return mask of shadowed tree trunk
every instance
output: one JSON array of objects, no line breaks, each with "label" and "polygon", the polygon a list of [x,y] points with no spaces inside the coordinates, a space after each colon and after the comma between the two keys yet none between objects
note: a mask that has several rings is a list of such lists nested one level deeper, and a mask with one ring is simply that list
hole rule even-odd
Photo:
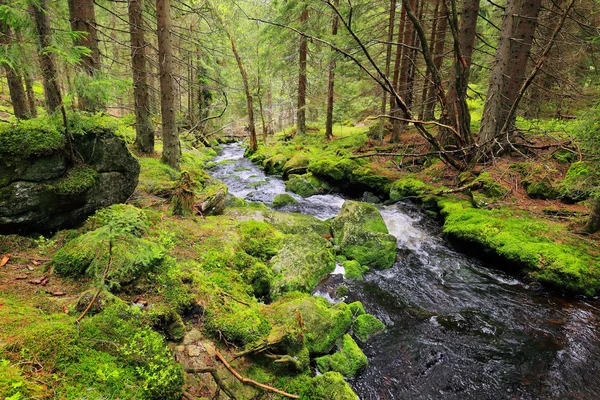
[{"label": "shadowed tree trunk", "polygon": [[[405,49],[399,44],[403,43],[405,31],[409,22],[406,17],[406,10],[403,5],[398,26],[399,26],[397,40],[396,53],[395,58],[392,84],[394,91],[398,92],[399,88],[400,72],[403,54],[406,53]],[[392,118],[392,134],[390,140],[391,143],[399,140],[399,128],[400,121]],[[398,106],[396,103],[394,96],[390,96],[390,115],[397,117],[401,117],[400,111]]]},{"label": "shadowed tree trunk", "polygon": [[514,115],[512,121],[506,121],[511,108],[526,77],[527,64],[533,38],[537,24],[537,19],[541,6],[541,0],[509,0],[506,9],[496,56],[496,63],[493,68],[479,133],[478,143],[482,153],[480,158],[492,157],[503,148],[502,142],[506,142],[506,138],[499,138],[500,131],[507,122],[510,130],[514,129]]},{"label": "shadowed tree trunk", "polygon": [[[328,84],[327,109],[326,114],[326,139],[330,139],[333,138],[333,120],[334,98],[335,76],[335,68],[336,66],[335,55],[332,54],[330,62],[328,67],[329,71]],[[332,19],[332,34],[333,36],[337,35],[338,31],[338,16],[334,11]],[[334,0],[333,4],[337,7],[339,4],[339,0]],[[389,62],[388,64],[388,70],[389,68]],[[385,105],[385,99],[384,102]]]},{"label": "shadowed tree trunk", "polygon": [[595,233],[600,231],[600,197],[593,200],[592,206],[590,210],[590,214],[586,225],[584,229],[586,233]]},{"label": "shadowed tree trunk", "polygon": [[464,0],[462,9],[460,22],[458,28],[458,40],[459,40],[461,60],[455,60],[456,64],[452,71],[449,88],[447,96],[448,112],[448,124],[454,127],[461,137],[457,139],[456,135],[448,130],[441,130],[440,141],[445,147],[451,145],[460,145],[461,139],[464,144],[468,144],[469,140],[462,140],[462,138],[471,138],[470,121],[470,113],[463,113],[462,109],[466,109],[466,97],[470,72],[470,68],[472,63],[472,57],[476,36],[477,21],[480,7],[480,0]]},{"label": "shadowed tree trunk", "polygon": [[38,0],[36,4],[31,5],[30,10],[34,20],[37,35],[38,45],[38,53],[43,80],[46,108],[49,113],[54,113],[61,105],[61,97],[60,90],[58,85],[57,70],[53,55],[47,50],[51,45],[51,33],[49,21],[47,13],[46,0]]},{"label": "shadowed tree trunk", "polygon": [[37,118],[37,108],[36,104],[35,93],[33,89],[33,80],[30,72],[25,72],[24,77],[25,84],[26,90],[26,94],[28,103],[29,111],[31,118]]},{"label": "shadowed tree trunk", "polygon": [[[72,31],[84,32],[86,34],[76,37],[75,45],[87,47],[90,51],[90,54],[84,57],[82,61],[82,69],[90,76],[94,76],[100,68],[100,54],[98,46],[98,42],[94,4],[94,0],[68,0],[69,18]],[[95,104],[95,102],[85,97],[80,95],[79,100],[79,109],[86,111],[95,112],[104,108],[103,104]]]},{"label": "shadowed tree trunk", "polygon": [[[432,43],[435,68],[440,71],[444,60],[444,52],[448,22],[448,15],[446,7],[442,7],[439,13],[439,19],[437,23],[434,42]],[[425,120],[434,120],[434,112],[436,101],[436,96],[434,87],[430,79],[426,81],[427,87],[424,105],[423,118]]]},{"label": "shadowed tree trunk", "polygon": [[[297,133],[301,135],[306,134],[306,103],[307,81],[307,55],[308,45],[307,38],[303,34],[300,38],[299,53],[299,63],[298,86],[297,118]],[[305,30],[305,25],[308,18],[308,7],[307,0],[304,0],[304,4],[300,19],[300,22],[302,26],[302,30]]]},{"label": "shadowed tree trunk", "polygon": [[146,58],[146,44],[143,27],[142,4],[143,0],[129,0],[128,10],[130,29],[131,49],[132,67],[134,90],[134,95],[136,122],[136,132],[135,147],[139,152],[149,154],[154,152],[154,132],[152,124],[150,108],[149,88],[147,79]]},{"label": "shadowed tree trunk", "polygon": [[[419,119],[423,120],[426,118],[424,117],[426,110],[427,106],[427,102],[429,94],[432,89],[433,85],[431,79],[431,71],[428,69],[426,69],[425,74],[422,93],[421,98],[421,109],[419,115]],[[434,12],[433,16],[431,32],[430,37],[430,43],[429,50],[431,54],[435,54],[435,46],[437,34],[438,34],[437,30],[439,18],[440,0],[436,0],[434,7]],[[433,94],[435,99],[435,92],[434,94]]]},{"label": "shadowed tree trunk", "polygon": [[[394,30],[396,10],[397,0],[391,0],[388,21],[389,21],[388,28],[388,32],[386,48],[386,57],[385,72],[387,77],[391,76],[390,75],[391,64],[392,54],[392,42],[394,38]],[[383,95],[381,107],[381,115],[385,115],[387,108],[387,91],[383,91]]]},{"label": "shadowed tree trunk", "polygon": [[158,43],[159,74],[161,107],[163,147],[162,161],[175,169],[179,169],[179,164],[181,153],[179,136],[176,124],[175,93],[175,88],[173,74],[173,53],[170,35],[171,29],[171,23],[170,0],[156,0],[157,29]]}]

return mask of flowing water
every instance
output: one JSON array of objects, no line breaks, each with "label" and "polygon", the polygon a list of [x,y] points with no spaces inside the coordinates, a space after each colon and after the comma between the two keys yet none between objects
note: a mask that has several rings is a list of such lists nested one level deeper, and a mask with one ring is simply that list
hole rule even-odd
[{"label": "flowing water", "polygon": [[[534,284],[529,285],[513,275],[505,273],[455,251],[439,236],[440,228],[411,204],[398,204],[381,208],[381,212],[391,234],[398,239],[398,258],[392,269],[368,272],[364,281],[344,281],[339,269],[317,289],[316,293],[336,302],[334,286],[345,284],[351,289],[347,301],[360,300],[368,312],[385,322],[387,329],[361,346],[371,363],[366,370],[350,382],[360,399],[600,399],[600,301],[568,299],[553,295]],[[224,145],[212,174],[226,183],[233,195],[270,205],[275,195],[285,192],[285,185],[279,177],[267,176],[242,155],[244,150],[239,144]],[[325,220],[336,215],[345,199],[337,195],[314,196],[304,199],[292,194],[300,203],[281,210],[306,213]]]}]

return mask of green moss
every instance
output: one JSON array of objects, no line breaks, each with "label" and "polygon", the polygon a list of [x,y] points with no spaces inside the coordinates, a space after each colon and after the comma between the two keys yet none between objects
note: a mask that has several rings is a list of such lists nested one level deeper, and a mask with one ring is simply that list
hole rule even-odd
[{"label": "green moss", "polygon": [[510,189],[502,185],[492,178],[489,172],[484,172],[477,177],[473,182],[481,184],[481,187],[480,191],[490,198],[495,199],[501,199],[509,193]]},{"label": "green moss", "polygon": [[138,189],[144,192],[152,194],[160,194],[171,191],[180,174],[178,171],[163,163],[157,158],[152,158],[142,157],[144,158],[139,158],[140,170]]},{"label": "green moss", "polygon": [[336,288],[336,296],[339,297],[344,297],[348,295],[349,294],[349,290],[347,286],[343,285]]},{"label": "green moss", "polygon": [[338,245],[338,251],[346,257],[357,261],[362,265],[375,268],[388,268],[392,266],[396,256],[396,239],[387,233],[387,228],[377,208],[371,204],[352,201],[346,201],[337,217],[332,220],[332,227],[334,238]]},{"label": "green moss", "polygon": [[280,194],[276,195],[273,201],[273,207],[276,208],[280,208],[289,205],[297,204],[298,202],[297,200],[290,195],[286,193],[282,193],[284,194]]},{"label": "green moss", "polygon": [[266,261],[277,254],[282,247],[282,243],[284,236],[281,232],[277,231],[274,227],[264,222],[249,220],[240,223],[241,248],[250,255]]},{"label": "green moss", "polygon": [[571,202],[577,202],[582,201],[590,197],[595,188],[600,185],[600,171],[598,171],[592,163],[586,162],[574,162],[569,168],[564,179],[559,185],[560,195],[562,199]]},{"label": "green moss", "polygon": [[346,334],[338,343],[339,351],[333,354],[317,358],[316,361],[318,367],[321,372],[334,371],[341,373],[344,376],[350,378],[355,376],[369,364],[367,358],[350,335]]},{"label": "green moss", "polygon": [[287,161],[287,156],[280,154],[279,154],[267,159],[263,162],[263,166],[267,174],[280,174],[283,172],[283,168]]},{"label": "green moss", "polygon": [[357,301],[352,303],[348,304],[348,307],[350,310],[353,318],[355,318],[366,313],[364,307],[360,301]]},{"label": "green moss", "polygon": [[379,320],[373,316],[369,314],[362,314],[356,318],[353,324],[353,332],[359,340],[364,342],[368,340],[370,336],[374,334],[382,331],[385,329],[385,325]]},{"label": "green moss", "polygon": [[390,188],[390,200],[395,201],[401,200],[408,197],[422,196],[423,195],[434,192],[434,188],[427,184],[419,180],[412,178],[406,178],[393,182]]},{"label": "green moss", "polygon": [[311,355],[327,354],[334,345],[337,339],[344,335],[350,327],[353,319],[352,312],[349,306],[342,302],[332,307],[324,298],[313,297],[307,294],[291,293],[282,297],[266,308],[265,313],[275,323],[286,326],[298,326],[298,313],[300,314],[304,328],[304,340]]},{"label": "green moss", "polygon": [[313,233],[307,233],[300,235],[294,235],[286,239],[282,249],[272,261],[272,266],[274,271],[279,274],[273,283],[273,293],[277,294],[289,291],[308,291],[312,290],[321,278],[335,269],[335,252],[331,243],[317,234]]},{"label": "green moss", "polygon": [[572,240],[564,235],[565,227],[531,217],[526,214],[508,209],[485,210],[472,208],[467,202],[444,198],[438,200],[442,214],[445,218],[444,233],[455,242],[468,246],[476,245],[482,251],[513,263],[525,269],[533,279],[571,291],[592,295],[600,291],[600,273],[595,266],[600,259],[597,255],[591,254],[580,241]]},{"label": "green moss", "polygon": [[66,141],[64,136],[53,119],[45,117],[35,119],[20,121],[16,124],[0,124],[0,154],[12,158],[25,158],[56,153],[64,149]]},{"label": "green moss", "polygon": [[36,382],[28,381],[23,374],[22,369],[15,365],[11,365],[11,361],[0,358],[0,397],[7,399],[17,399],[41,397],[45,391],[43,387]]},{"label": "green moss", "polygon": [[310,400],[355,400],[358,398],[344,379],[342,375],[336,372],[327,372],[320,376],[311,377],[307,375],[301,375],[293,380],[287,385],[286,390],[298,394],[301,399]]},{"label": "green moss", "polygon": [[357,168],[352,171],[352,183],[361,184],[378,193],[387,194],[389,190],[392,180],[386,175],[390,174],[384,169],[376,165],[364,165]]},{"label": "green moss", "polygon": [[312,173],[321,177],[335,181],[349,181],[352,176],[352,172],[361,165],[356,161],[349,159],[343,159],[339,160],[335,159],[322,159],[310,163],[308,170]]},{"label": "green moss", "polygon": [[285,183],[286,189],[299,195],[305,198],[315,195],[326,193],[332,190],[332,187],[327,183],[316,177],[311,173],[307,173],[302,175],[290,175],[289,179]]},{"label": "green moss", "polygon": [[301,154],[297,154],[299,155],[295,155],[287,161],[283,167],[283,172],[286,173],[293,172],[296,170],[303,169],[307,168],[310,161],[310,159],[307,155]]},{"label": "green moss", "polygon": [[359,262],[355,260],[344,261],[343,265],[345,269],[345,279],[352,279],[363,280],[363,274],[368,271],[369,267],[361,266]]},{"label": "green moss", "polygon": [[298,213],[278,212],[279,211],[266,210],[262,207],[246,207],[244,208],[238,208],[227,210],[226,215],[239,221],[243,221],[252,220],[266,222],[275,227],[276,229],[285,234],[300,234],[312,232],[322,236],[326,236],[330,234],[330,223],[327,221],[322,221],[312,216]]},{"label": "green moss", "polygon": [[53,192],[60,196],[76,196],[84,193],[93,187],[96,183],[98,179],[98,173],[93,169],[89,167],[80,165],[74,167],[66,173],[66,175],[51,185],[50,188]]}]

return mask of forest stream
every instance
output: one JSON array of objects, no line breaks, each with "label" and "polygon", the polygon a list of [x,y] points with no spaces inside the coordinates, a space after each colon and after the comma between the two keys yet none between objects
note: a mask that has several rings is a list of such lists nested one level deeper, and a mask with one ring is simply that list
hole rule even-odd
[{"label": "forest stream", "polygon": [[[345,281],[339,267],[312,292],[335,302],[335,287],[344,284],[350,288],[347,301],[361,300],[368,312],[385,322],[387,329],[362,346],[369,360],[369,367],[349,383],[361,399],[537,399],[541,398],[584,399],[597,398],[600,389],[600,301],[561,298],[546,291],[536,284],[527,284],[515,276],[487,266],[480,261],[458,253],[440,237],[439,225],[409,202],[381,207],[381,213],[391,234],[398,239],[398,259],[391,269],[366,273],[364,281]],[[243,157],[244,149],[240,144],[228,144],[215,160],[217,166],[210,172],[228,185],[230,193],[250,201],[260,201],[270,206],[275,195],[286,192],[283,180],[275,176],[267,176],[259,168]],[[290,193],[300,203],[283,207],[280,211],[306,213],[323,220],[336,216],[344,201],[340,195],[317,195],[305,199]]]}]

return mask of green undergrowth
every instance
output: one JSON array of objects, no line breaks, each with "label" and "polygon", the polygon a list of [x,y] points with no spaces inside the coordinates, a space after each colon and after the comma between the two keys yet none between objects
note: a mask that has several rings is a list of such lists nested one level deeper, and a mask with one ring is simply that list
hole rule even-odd
[{"label": "green undergrowth", "polygon": [[0,324],[0,389],[1,398],[47,398],[80,399],[83,392],[89,398],[126,398],[171,399],[180,398],[183,373],[181,366],[175,362],[163,338],[140,322],[139,311],[121,305],[110,308],[99,314],[85,319],[77,326],[74,317],[57,310],[44,310],[31,304],[23,302],[9,296],[1,295]]},{"label": "green undergrowth", "polygon": [[594,296],[600,289],[600,272],[596,267],[600,261],[600,256],[597,251],[578,238],[565,233],[567,230],[566,225],[534,217],[527,213],[506,207],[488,210],[473,208],[468,202],[451,198],[439,198],[437,202],[444,220],[444,233],[452,240],[466,247],[479,248],[481,252],[511,263],[524,269],[532,279],[572,292]]}]

